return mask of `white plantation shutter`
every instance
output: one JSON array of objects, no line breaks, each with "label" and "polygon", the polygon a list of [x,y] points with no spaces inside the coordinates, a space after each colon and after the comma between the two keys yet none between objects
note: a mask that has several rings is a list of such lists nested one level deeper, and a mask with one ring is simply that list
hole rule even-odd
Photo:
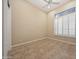
[{"label": "white plantation shutter", "polygon": [[57,17],[54,22],[54,31],[57,36],[58,29],[57,26],[58,28],[57,23]]},{"label": "white plantation shutter", "polygon": [[75,28],[76,30],[75,25],[76,27],[75,20],[75,13],[71,13],[70,15],[69,13],[69,36],[74,37],[75,37],[75,30],[76,32]]},{"label": "white plantation shutter", "polygon": [[58,20],[58,35],[62,35],[62,18],[61,16]]},{"label": "white plantation shutter", "polygon": [[76,33],[76,29],[75,31],[76,27],[75,29],[76,24],[75,23],[76,19],[75,16],[76,18],[75,13],[75,7],[70,9],[69,9],[60,13],[56,14],[55,22],[54,27],[54,31],[56,35],[64,36],[71,37],[75,37]]},{"label": "white plantation shutter", "polygon": [[68,15],[64,15],[66,16],[63,16],[63,34],[62,32],[63,36],[68,36]]}]

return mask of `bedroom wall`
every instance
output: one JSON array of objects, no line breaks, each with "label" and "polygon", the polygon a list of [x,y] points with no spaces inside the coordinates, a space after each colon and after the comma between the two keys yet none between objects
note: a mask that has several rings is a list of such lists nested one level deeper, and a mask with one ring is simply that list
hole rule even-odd
[{"label": "bedroom wall", "polygon": [[13,1],[12,8],[12,44],[14,45],[26,42],[34,40],[41,38],[46,37],[47,31],[47,14],[46,14],[38,9],[27,2],[23,0],[13,0],[12,3]]},{"label": "bedroom wall", "polygon": [[76,40],[73,38],[61,37],[55,36],[54,33],[54,21],[55,15],[54,17],[55,14],[63,11],[76,6],[75,1],[72,1],[68,3],[52,11],[48,13],[48,37],[55,38],[59,40],[64,40],[69,42],[73,42],[73,44]]}]

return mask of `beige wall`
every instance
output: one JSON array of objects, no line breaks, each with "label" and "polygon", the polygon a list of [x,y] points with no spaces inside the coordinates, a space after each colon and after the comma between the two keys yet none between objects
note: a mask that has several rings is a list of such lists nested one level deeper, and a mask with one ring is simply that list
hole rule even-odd
[{"label": "beige wall", "polygon": [[[61,12],[70,8],[75,7],[75,1],[73,1],[69,2],[69,3],[62,6],[48,13],[48,36],[51,37],[55,37],[56,38],[54,34],[54,17],[55,19],[54,15],[57,13]],[[71,41],[75,42],[75,39],[66,38],[63,40]],[[62,39],[60,38],[58,37],[58,39]]]},{"label": "beige wall", "polygon": [[33,6],[32,5],[28,3],[23,0],[13,0],[12,9],[12,43],[13,45],[21,43],[26,42],[33,40],[35,40],[46,36],[47,32],[47,14],[46,14]]},{"label": "beige wall", "polygon": [[[74,7],[75,5],[75,1],[73,1],[67,4],[63,5],[63,6],[56,9],[48,13],[48,15],[38,9],[27,2],[23,0],[13,0],[12,9],[12,44],[15,45],[21,43],[30,41],[38,39],[43,37],[47,37],[47,33],[48,35],[48,37],[55,37],[56,38],[54,35],[54,14],[58,13],[62,11],[71,8],[69,7]],[[67,38],[64,40],[71,41],[75,42],[74,38],[72,41],[70,38]],[[62,38],[57,37],[60,39]]]}]

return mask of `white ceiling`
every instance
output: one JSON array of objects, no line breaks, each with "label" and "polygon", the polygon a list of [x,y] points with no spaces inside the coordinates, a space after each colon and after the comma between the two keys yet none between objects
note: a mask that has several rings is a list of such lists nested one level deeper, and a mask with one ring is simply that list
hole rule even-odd
[{"label": "white ceiling", "polygon": [[[46,12],[50,12],[49,11],[54,9],[62,5],[67,3],[68,2],[72,0],[58,0],[60,2],[57,4],[52,4],[50,9],[49,7],[48,9],[47,3],[43,0],[25,0],[27,1],[33,5],[37,7]],[[56,1],[56,0],[55,0],[55,1]]]}]

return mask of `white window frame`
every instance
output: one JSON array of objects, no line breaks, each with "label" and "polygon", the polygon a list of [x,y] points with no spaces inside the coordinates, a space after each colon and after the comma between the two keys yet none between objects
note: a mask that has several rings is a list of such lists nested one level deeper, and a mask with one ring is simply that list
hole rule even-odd
[{"label": "white window frame", "polygon": [[[58,13],[55,15],[55,22],[54,22],[54,33],[55,33],[55,35],[58,35],[58,36],[64,36],[64,37],[76,37],[76,18],[74,18],[74,27],[75,27],[74,30],[72,29],[74,32],[73,36],[72,34],[70,35],[70,32],[69,31],[70,31],[70,28],[69,25],[70,25],[69,21],[70,20],[69,17],[71,17],[72,14],[74,14],[74,17],[77,17],[75,16],[75,7],[71,8],[60,13]],[[64,20],[66,21],[64,18],[64,17],[68,18],[67,20],[67,25],[65,25],[65,23],[63,23],[64,22]],[[65,30],[63,28],[64,25],[66,26],[64,28],[66,28],[67,30],[66,30],[68,33],[65,32]],[[66,34],[63,33],[65,32]],[[67,29],[66,27],[68,27]],[[61,25],[61,26],[58,25]],[[71,27],[72,28],[73,26]],[[60,22],[60,24],[59,23]],[[63,26],[61,27],[61,26]],[[61,29],[59,30],[59,29]],[[60,31],[60,30],[62,30]],[[71,15],[70,14],[71,14]],[[67,17],[66,17],[67,16]],[[62,24],[61,24],[62,23]],[[73,25],[73,24],[72,24]],[[58,28],[59,27],[59,28]],[[73,32],[72,33],[73,33]]]}]

